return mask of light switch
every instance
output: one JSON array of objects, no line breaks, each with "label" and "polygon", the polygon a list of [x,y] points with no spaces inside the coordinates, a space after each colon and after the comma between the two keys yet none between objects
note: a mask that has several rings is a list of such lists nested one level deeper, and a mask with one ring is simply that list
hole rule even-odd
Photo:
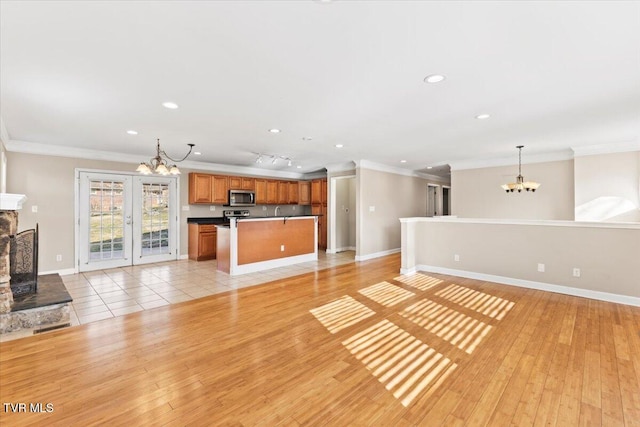
[{"label": "light switch", "polygon": [[375,212],[375,206],[369,206],[369,212]]},{"label": "light switch", "polygon": [[187,205],[183,205],[182,207],[182,211],[189,211],[190,209],[191,208]]}]

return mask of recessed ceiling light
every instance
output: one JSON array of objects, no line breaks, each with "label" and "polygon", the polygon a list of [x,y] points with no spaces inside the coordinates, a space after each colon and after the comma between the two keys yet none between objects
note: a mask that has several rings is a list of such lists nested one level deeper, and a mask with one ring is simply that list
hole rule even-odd
[{"label": "recessed ceiling light", "polygon": [[490,116],[489,114],[483,113],[484,114],[480,114],[474,117],[477,119],[480,119],[481,120],[489,118]]},{"label": "recessed ceiling light", "polygon": [[433,75],[428,75],[428,76],[424,78],[424,82],[429,83],[436,83],[441,82],[446,79],[444,75],[436,74],[431,74]]},{"label": "recessed ceiling light", "polygon": [[197,155],[201,155],[202,153],[198,151],[196,151],[192,154]]},{"label": "recessed ceiling light", "polygon": [[137,131],[133,130],[127,130],[127,134],[132,135],[137,135],[138,133]]},{"label": "recessed ceiling light", "polygon": [[335,147],[338,148],[343,148],[343,144],[336,144]]},{"label": "recessed ceiling light", "polygon": [[312,137],[303,137],[302,140],[307,141],[311,141],[312,139]]},{"label": "recessed ceiling light", "polygon": [[433,169],[433,167],[432,166],[428,166],[427,169]]},{"label": "recessed ceiling light", "polygon": [[405,163],[408,161],[406,160],[400,160],[400,163]]},{"label": "recessed ceiling light", "polygon": [[303,167],[301,165],[297,165],[296,168],[300,169]]},{"label": "recessed ceiling light", "polygon": [[280,129],[273,128],[268,130],[270,131],[268,132],[273,133],[279,133],[281,132]]},{"label": "recessed ceiling light", "polygon": [[177,109],[178,107],[178,105],[176,103],[172,102],[163,102],[162,104],[165,108],[172,109]]}]

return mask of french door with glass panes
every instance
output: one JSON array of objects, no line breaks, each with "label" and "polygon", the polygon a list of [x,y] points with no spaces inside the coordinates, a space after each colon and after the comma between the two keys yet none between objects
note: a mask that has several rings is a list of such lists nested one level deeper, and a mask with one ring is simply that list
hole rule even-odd
[{"label": "french door with glass panes", "polygon": [[155,177],[105,173],[79,172],[78,226],[79,271],[86,271],[111,268],[177,259],[177,220],[176,203],[177,179],[172,177]]}]

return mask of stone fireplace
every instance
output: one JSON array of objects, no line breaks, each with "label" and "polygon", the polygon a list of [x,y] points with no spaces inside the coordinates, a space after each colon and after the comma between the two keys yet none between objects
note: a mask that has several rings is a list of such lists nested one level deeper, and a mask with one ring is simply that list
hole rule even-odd
[{"label": "stone fireplace", "polygon": [[38,228],[18,233],[18,213],[27,197],[23,195],[0,193],[0,334],[22,330],[33,330],[34,333],[69,325],[71,298],[58,274],[49,274],[38,276],[37,264],[38,260]]},{"label": "stone fireplace", "polygon": [[15,194],[0,194],[0,313],[6,313],[10,311],[14,300],[10,284],[10,275],[11,271],[10,264],[10,250],[12,237],[17,233],[18,219],[18,210],[22,208],[22,203],[26,200],[26,196]]}]

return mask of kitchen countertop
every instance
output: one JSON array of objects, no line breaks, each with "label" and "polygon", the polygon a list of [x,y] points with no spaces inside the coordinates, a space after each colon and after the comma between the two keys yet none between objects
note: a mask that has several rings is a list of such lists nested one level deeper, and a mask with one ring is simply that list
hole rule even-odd
[{"label": "kitchen countertop", "polygon": [[228,219],[221,217],[190,217],[192,218],[187,218],[187,223],[204,224],[222,224],[227,223],[230,221]]}]

